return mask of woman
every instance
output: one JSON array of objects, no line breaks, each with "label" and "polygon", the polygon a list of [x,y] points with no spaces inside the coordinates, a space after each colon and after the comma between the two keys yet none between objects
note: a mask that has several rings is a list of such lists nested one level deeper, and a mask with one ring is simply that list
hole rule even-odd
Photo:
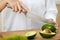
[{"label": "woman", "polygon": [[[46,19],[53,19],[53,21],[56,21],[57,9],[56,8],[55,2],[53,0],[47,0],[47,3],[46,0],[39,0],[37,1],[37,0],[20,0],[20,1],[19,0],[14,0],[12,1],[12,0],[2,0],[2,3],[0,4],[2,7],[0,7],[1,8],[0,11],[2,11],[1,13],[3,18],[2,20],[2,31],[6,32],[5,31],[26,30],[26,29],[35,29],[35,28],[40,28],[40,26],[42,26],[44,24],[44,22],[40,22],[40,23],[38,23],[28,18],[24,14],[24,13],[22,13],[22,11],[23,9],[26,10],[28,13],[29,11],[39,16],[45,17]],[[12,10],[10,8],[6,7],[7,4],[9,4],[12,9]],[[4,9],[3,12],[2,9]],[[19,13],[21,13],[20,15]],[[13,19],[13,21],[11,21]],[[32,26],[31,26],[32,23]],[[24,4],[26,4],[24,5]],[[47,4],[45,5],[45,4]],[[12,11],[12,10],[14,10]],[[15,17],[13,18],[13,17]],[[4,3],[3,3],[4,2]],[[26,5],[26,6],[25,6]],[[5,9],[4,8],[5,8]],[[45,12],[46,12],[46,13]]]}]

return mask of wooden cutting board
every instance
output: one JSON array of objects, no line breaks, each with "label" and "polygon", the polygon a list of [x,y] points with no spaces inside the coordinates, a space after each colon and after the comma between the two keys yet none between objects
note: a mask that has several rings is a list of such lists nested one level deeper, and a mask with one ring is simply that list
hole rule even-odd
[{"label": "wooden cutting board", "polygon": [[23,35],[27,32],[32,31],[36,31],[37,33],[36,37],[32,40],[60,40],[60,27],[57,31],[56,35],[52,38],[48,39],[42,38],[39,33],[40,29],[30,30],[24,30],[16,31],[6,32],[2,32],[1,31],[0,36],[3,35],[3,37],[16,35],[16,34],[21,35]]}]

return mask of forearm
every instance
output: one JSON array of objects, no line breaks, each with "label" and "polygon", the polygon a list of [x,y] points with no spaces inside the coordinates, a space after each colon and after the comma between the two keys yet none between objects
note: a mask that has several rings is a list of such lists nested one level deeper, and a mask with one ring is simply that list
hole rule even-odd
[{"label": "forearm", "polygon": [[0,2],[0,12],[7,6],[7,2],[3,0],[1,1]]}]

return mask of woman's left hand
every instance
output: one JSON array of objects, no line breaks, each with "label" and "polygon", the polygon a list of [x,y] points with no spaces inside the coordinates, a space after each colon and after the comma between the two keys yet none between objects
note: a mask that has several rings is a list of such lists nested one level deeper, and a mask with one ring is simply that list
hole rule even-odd
[{"label": "woman's left hand", "polygon": [[56,29],[56,33],[58,29],[58,23],[53,20],[54,19],[49,19],[50,23],[54,24]]},{"label": "woman's left hand", "polygon": [[56,23],[53,19],[49,19],[49,23],[51,23],[55,25],[56,29],[58,29],[58,26],[57,21]]}]

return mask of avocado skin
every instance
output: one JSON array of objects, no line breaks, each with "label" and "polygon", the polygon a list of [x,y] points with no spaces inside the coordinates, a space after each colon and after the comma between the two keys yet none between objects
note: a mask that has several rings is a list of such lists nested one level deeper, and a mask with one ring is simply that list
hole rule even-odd
[{"label": "avocado skin", "polygon": [[31,36],[28,36],[26,37],[30,40],[35,39],[33,38],[37,35],[35,34]]},{"label": "avocado skin", "polygon": [[44,24],[41,29],[44,30],[44,29],[48,29],[52,31],[52,32],[56,32],[56,29],[54,25],[49,23],[45,24]]},{"label": "avocado skin", "polygon": [[50,34],[40,33],[40,35],[44,38],[51,38],[57,34],[52,34],[54,35]]}]

